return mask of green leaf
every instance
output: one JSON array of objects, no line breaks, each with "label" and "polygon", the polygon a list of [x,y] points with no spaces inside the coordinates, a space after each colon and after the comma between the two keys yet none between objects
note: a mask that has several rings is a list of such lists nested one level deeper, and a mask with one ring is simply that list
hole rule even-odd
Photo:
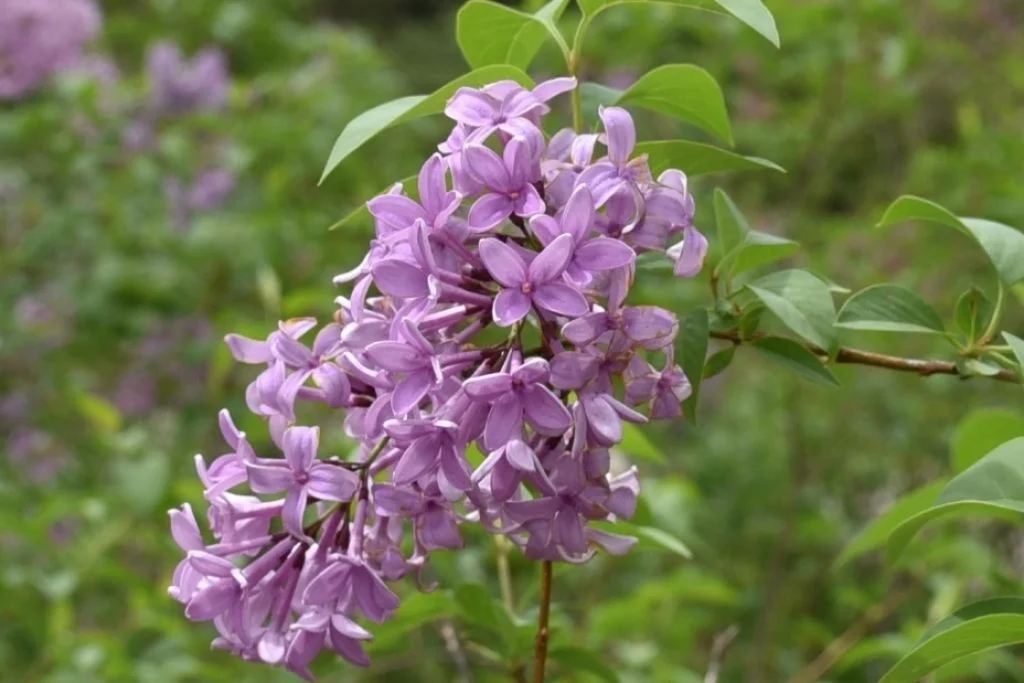
[{"label": "green leaf", "polygon": [[808,380],[829,386],[839,386],[839,382],[832,373],[817,356],[798,343],[781,337],[765,337],[751,342],[752,347],[774,361]]},{"label": "green leaf", "polygon": [[706,144],[682,140],[642,142],[636,146],[636,154],[647,154],[652,173],[656,176],[666,169],[675,168],[683,170],[689,177],[734,170],[760,170],[767,169],[785,172],[780,166],[761,158],[746,156]]},{"label": "green leaf", "polygon": [[735,277],[741,274],[789,257],[798,252],[801,246],[797,242],[762,232],[752,230],[746,234],[742,243],[724,256],[716,269],[720,272],[727,272],[730,277]]},{"label": "green leaf", "polygon": [[624,423],[623,438],[619,445],[620,449],[634,458],[665,465],[667,461],[662,451],[652,443],[638,426],[630,423]]},{"label": "green leaf", "polygon": [[577,0],[582,11],[591,17],[607,9],[617,6],[629,4],[657,4],[711,11],[724,10],[755,30],[778,48],[781,44],[774,18],[761,0]]},{"label": "green leaf", "polygon": [[716,273],[726,275],[731,278],[746,272],[788,257],[799,250],[799,244],[794,241],[751,229],[746,219],[729,196],[720,189],[716,189],[714,199],[716,222],[719,240],[724,255],[715,269]]},{"label": "green leaf", "polygon": [[752,231],[745,217],[725,191],[717,187],[714,193],[714,206],[718,239],[722,253],[727,254],[742,244],[747,234]]},{"label": "green leaf", "polygon": [[866,288],[847,299],[838,314],[835,325],[846,329],[916,333],[944,333],[944,326],[942,320],[932,307],[912,291],[901,286],[889,284],[881,284]]},{"label": "green leaf", "polygon": [[491,595],[486,586],[479,584],[466,583],[459,586],[454,591],[455,601],[464,619],[471,623],[485,628],[500,636],[507,649],[513,646],[515,638],[516,627],[506,610],[495,597]]},{"label": "green leaf", "polygon": [[658,67],[646,73],[618,98],[617,104],[622,105],[634,104],[690,123],[718,137],[732,147],[733,137],[724,97],[716,80],[705,70],[693,65],[673,64]]},{"label": "green leaf", "polygon": [[780,37],[772,14],[760,0],[717,0],[717,4],[744,23],[769,40],[776,48],[780,47]]},{"label": "green leaf", "polygon": [[983,219],[958,217],[940,205],[925,199],[904,194],[888,208],[879,225],[881,227],[912,220],[921,220],[939,223],[953,228],[970,236],[984,250],[1003,282],[1011,286],[1024,279],[1024,234],[1012,227]]},{"label": "green leaf", "polygon": [[573,647],[563,647],[554,649],[549,652],[550,659],[560,665],[568,673],[574,674],[581,673],[588,673],[608,683],[617,683],[619,679],[618,674],[611,668],[601,661],[602,653]]},{"label": "green leaf", "polygon": [[1012,350],[1022,368],[1022,374],[1024,374],[1024,340],[1008,332],[1004,331],[1002,334]]},{"label": "green leaf", "polygon": [[429,593],[413,592],[403,597],[395,617],[374,628],[374,640],[366,644],[371,653],[385,651],[399,646],[408,633],[429,623],[454,616],[456,611],[453,596],[450,591],[439,590]]},{"label": "green leaf", "polygon": [[1024,414],[1010,410],[994,408],[982,408],[972,412],[959,422],[951,439],[951,462],[954,472],[962,472],[1000,445],[1016,437],[1024,437]]},{"label": "green leaf", "polygon": [[321,178],[320,183],[349,155],[383,130],[419,118],[443,112],[448,99],[462,86],[476,87],[500,80],[513,80],[527,87],[533,87],[533,81],[520,69],[506,65],[491,65],[475,70],[448,83],[429,95],[408,96],[387,102],[364,112],[348,123],[334,144]]},{"label": "green leaf", "polygon": [[872,521],[847,544],[835,562],[836,569],[862,555],[884,545],[891,532],[905,520],[932,505],[946,484],[946,480],[939,480],[905,494],[896,500],[885,513]]},{"label": "green leaf", "polygon": [[962,332],[970,344],[982,336],[990,323],[995,312],[995,306],[978,287],[971,287],[958,298],[955,308],[954,322],[958,330]]},{"label": "green leaf", "polygon": [[1024,598],[1014,597],[991,598],[965,607],[930,628],[907,654],[881,679],[880,683],[914,683],[940,667],[970,655],[1000,647],[1024,642]]},{"label": "green leaf", "polygon": [[[352,211],[328,228],[328,231],[333,231],[351,224],[365,221],[369,222],[371,218],[366,202],[362,202],[360,206]],[[414,199],[418,199],[418,175],[412,175],[397,182],[403,186],[404,194]],[[378,193],[378,195],[389,191],[394,185],[394,183]]]},{"label": "green leaf", "polygon": [[907,545],[926,523],[941,517],[979,515],[1003,517],[1024,513],[1024,438],[1016,438],[1001,445],[951,480],[932,506],[909,518],[895,528],[887,543],[887,554],[891,562],[897,560]]},{"label": "green leaf", "polygon": [[595,122],[599,107],[615,105],[623,92],[599,83],[585,82],[580,85],[581,102],[586,120],[588,124]]},{"label": "green leaf", "polygon": [[459,10],[456,19],[456,36],[459,47],[470,66],[476,68],[490,65],[507,64],[524,70],[528,68],[546,38],[551,35],[564,47],[564,41],[555,24],[568,4],[568,0],[554,0],[546,5],[534,16],[488,0],[471,0]]},{"label": "green leaf", "polygon": [[708,358],[704,370],[703,379],[708,379],[717,375],[724,371],[731,363],[735,356],[736,348],[735,344],[728,347],[717,352]]},{"label": "green leaf", "polygon": [[696,424],[698,404],[709,337],[709,323],[707,310],[702,308],[692,311],[680,320],[680,329],[677,342],[677,357],[683,370],[691,384],[691,394],[683,403],[684,414],[689,424]]},{"label": "green leaf", "polygon": [[746,286],[773,313],[791,330],[808,341],[826,350],[830,348],[835,337],[834,325],[836,316],[834,305],[828,285],[807,271],[792,269],[770,274]]}]

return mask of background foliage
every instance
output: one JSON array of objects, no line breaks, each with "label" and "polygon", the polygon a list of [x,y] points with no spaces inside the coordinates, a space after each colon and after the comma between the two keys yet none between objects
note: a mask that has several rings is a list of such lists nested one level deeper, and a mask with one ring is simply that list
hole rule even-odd
[{"label": "background foliage", "polygon": [[[289,677],[207,651],[209,633],[188,623],[163,591],[176,560],[163,511],[176,500],[198,498],[190,455],[217,447],[213,410],[237,400],[249,375],[234,368],[219,338],[231,330],[259,336],[281,316],[332,314],[330,277],[357,262],[370,231],[365,223],[330,232],[325,229],[391,180],[414,173],[438,136],[438,124],[427,119],[391,132],[360,149],[317,188],[322,163],[339,129],[358,112],[397,95],[428,91],[466,70],[452,38],[454,3],[413,1],[111,0],[95,52],[114,58],[121,76],[107,81],[69,74],[0,111],[0,304],[9,314],[0,319],[0,557],[0,667],[16,681],[278,681]],[[803,382],[741,348],[728,372],[705,383],[697,429],[678,423],[626,448],[641,465],[646,483],[640,517],[685,539],[695,559],[652,550],[561,571],[554,594],[558,680],[600,680],[608,670],[584,671],[592,650],[625,682],[702,680],[718,636],[735,624],[739,633],[725,654],[720,681],[875,681],[933,624],[973,598],[1020,594],[1021,538],[1007,527],[985,523],[929,528],[891,569],[877,548],[838,565],[845,544],[904,492],[955,472],[959,422],[980,408],[1003,407],[1019,415],[1020,387],[838,368],[841,390]],[[1024,150],[1024,8],[1012,0],[945,0],[928,4],[886,0],[771,2],[785,45],[780,52],[735,22],[662,8],[607,11],[595,25],[582,68],[585,78],[622,89],[656,64],[687,61],[705,67],[723,85],[738,150],[777,161],[789,174],[753,173],[696,181],[699,227],[714,234],[713,187],[724,185],[757,229],[801,241],[806,248],[790,260],[855,290],[878,281],[909,285],[948,315],[971,282],[991,283],[984,256],[952,231],[911,226],[875,230],[886,204],[903,192],[935,198],[959,215],[980,215],[1019,226],[1024,208],[1019,172]],[[533,567],[510,556],[519,625],[498,606],[494,548],[482,534],[464,553],[439,559],[435,571],[444,591],[408,598],[394,623],[377,633],[374,669],[360,676],[325,660],[323,680],[443,681],[464,675],[464,655],[477,681],[506,680],[506,672],[489,666],[488,649],[517,653],[530,646]],[[213,44],[226,51],[231,79],[226,109],[161,117],[148,144],[134,147],[125,138],[144,116],[153,86],[143,63],[149,47],[166,39],[191,52]],[[955,663],[936,675],[942,681],[1024,681],[1024,668],[1013,654],[1003,651]],[[231,176],[232,188],[215,206],[189,207],[175,192],[212,167]],[[705,302],[707,288],[700,282],[645,287],[644,298],[681,312]],[[932,341],[866,337],[874,349],[923,356],[935,351]],[[654,115],[640,115],[650,137],[670,137],[674,125]],[[555,73],[558,57],[549,44],[534,69]],[[1021,330],[1020,302],[1012,302],[1003,327]],[[469,634],[470,645],[451,652],[452,634]]]}]

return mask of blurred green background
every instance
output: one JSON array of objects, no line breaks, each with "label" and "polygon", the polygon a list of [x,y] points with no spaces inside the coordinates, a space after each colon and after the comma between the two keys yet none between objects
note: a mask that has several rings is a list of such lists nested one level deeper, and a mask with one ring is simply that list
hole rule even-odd
[{"label": "blurred green background", "polygon": [[[289,675],[208,651],[213,628],[188,623],[164,591],[179,556],[167,530],[166,509],[200,497],[191,455],[219,453],[215,411],[227,405],[243,416],[242,391],[251,374],[234,366],[220,339],[229,330],[262,337],[281,317],[333,314],[331,277],[358,262],[371,232],[368,224],[328,233],[328,226],[396,179],[413,174],[444,133],[444,121],[430,120],[390,131],[352,156],[319,188],[316,183],[334,138],[354,115],[389,98],[430,90],[465,70],[452,36],[456,3],[433,0],[108,0],[101,29],[80,63],[0,104],[0,473],[0,681],[164,683],[291,680]],[[640,458],[644,490],[641,517],[684,538],[696,553],[694,561],[650,551],[559,570],[555,591],[556,642],[595,651],[627,683],[701,681],[717,634],[738,627],[718,682],[875,681],[928,625],[971,597],[1020,592],[1024,537],[990,525],[932,530],[892,569],[874,552],[837,571],[833,564],[844,543],[903,492],[946,473],[951,435],[958,421],[979,406],[1020,406],[1019,387],[840,368],[841,390],[806,384],[742,352],[726,373],[705,384],[698,428],[674,425],[647,432],[664,459]],[[790,172],[704,177],[695,182],[698,227],[713,235],[710,192],[724,186],[761,230],[798,239],[806,248],[794,261],[854,290],[883,280],[912,286],[949,317],[958,296],[975,281],[995,287],[981,253],[952,231],[915,225],[888,231],[873,228],[887,203],[905,191],[933,198],[956,213],[1024,225],[1024,4],[1019,0],[773,0],[784,48],[780,52],[737,22],[692,12],[632,7],[605,13],[593,29],[583,66],[584,78],[621,87],[658,63],[687,62],[703,66],[723,84],[741,151],[777,161]],[[326,658],[318,669],[324,681],[423,682],[469,679],[446,643],[460,634],[475,682],[509,680],[473,644],[475,627],[454,618],[439,595],[410,598],[394,623],[378,631],[372,669],[360,673]],[[436,559],[435,574],[443,587],[478,581],[498,595],[491,539],[471,531],[468,550]],[[1022,661],[1004,652],[972,658],[938,674],[936,681],[1024,681]],[[153,65],[154,45],[222,50],[228,70],[166,75]],[[641,285],[640,295],[681,313],[708,302],[703,282]],[[520,616],[531,619],[535,568],[514,554],[510,560]],[[161,79],[176,78],[182,98],[227,97],[223,106],[176,107],[160,99]],[[850,342],[890,352],[929,355],[931,344],[859,337]],[[639,117],[646,137],[670,137],[676,125],[651,115]],[[556,669],[556,681],[600,680],[572,666]],[[545,51],[534,67],[538,75],[556,75],[557,56]],[[1006,327],[1019,329],[1022,317],[1016,301]],[[265,440],[254,418],[241,426]]]}]

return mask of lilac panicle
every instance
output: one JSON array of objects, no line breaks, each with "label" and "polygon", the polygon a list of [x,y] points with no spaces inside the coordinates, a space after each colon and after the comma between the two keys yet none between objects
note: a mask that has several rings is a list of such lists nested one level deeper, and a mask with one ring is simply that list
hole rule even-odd
[{"label": "lilac panicle", "polygon": [[[208,509],[209,535],[204,535],[189,505],[171,512],[172,535],[184,554],[169,591],[192,620],[212,621],[219,634],[214,646],[311,678],[309,663],[326,647],[357,667],[370,664],[363,646],[373,635],[362,623],[382,623],[401,607],[392,583],[411,575],[418,583],[431,552],[462,547],[461,525],[471,521],[506,537],[532,559],[580,563],[601,551],[622,555],[637,539],[590,527],[591,522],[630,519],[636,508],[639,483],[635,469],[613,474],[609,451],[623,439],[624,424],[676,418],[691,385],[673,358],[678,319],[663,308],[627,304],[638,252],[661,251],[675,261],[675,273],[686,277],[700,270],[708,244],[693,226],[694,204],[682,171],[665,171],[654,181],[643,158],[633,158],[636,136],[629,112],[612,106],[601,110],[604,132],[589,136],[563,130],[547,141],[539,127],[552,98],[575,87],[574,79],[555,79],[528,91],[511,81],[458,90],[445,111],[456,123],[452,133],[420,169],[417,200],[405,195],[400,184],[367,203],[376,233],[359,265],[334,280],[350,286],[333,321],[321,326],[308,317],[284,321],[263,340],[229,334],[225,341],[237,361],[261,367],[245,393],[248,409],[266,421],[276,457],[261,452],[224,410],[219,418],[227,452],[209,462],[195,458]],[[331,432],[299,423],[307,403],[345,411],[344,428]],[[522,336],[527,325],[537,328],[541,345],[526,349]],[[171,68],[181,56],[158,54],[152,69]],[[481,333],[493,326],[503,330],[500,343],[483,342]],[[348,456],[327,455],[340,440],[349,443]],[[474,470],[466,454],[472,447],[485,455]]]},{"label": "lilac panicle", "polygon": [[40,85],[53,74],[77,67],[84,62],[86,45],[99,33],[102,21],[99,7],[91,0],[4,0],[0,5],[0,99],[17,99],[25,96]]}]

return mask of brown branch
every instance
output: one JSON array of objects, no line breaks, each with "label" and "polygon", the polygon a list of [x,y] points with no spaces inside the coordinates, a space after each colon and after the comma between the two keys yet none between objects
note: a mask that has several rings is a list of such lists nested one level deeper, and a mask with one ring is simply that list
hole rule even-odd
[{"label": "brown branch", "polygon": [[870,633],[872,629],[889,616],[910,597],[913,589],[908,589],[903,591],[894,593],[881,602],[870,607],[859,620],[837,638],[831,642],[823,652],[793,677],[789,683],[815,683],[847,652]]},{"label": "brown branch", "polygon": [[536,639],[535,643],[534,672],[533,683],[544,683],[549,637],[549,626],[552,585],[552,562],[543,560],[541,567],[540,606]]},{"label": "brown branch", "polygon": [[[870,366],[911,373],[924,377],[935,375],[949,375],[967,379],[974,376],[963,374],[954,362],[938,360],[906,358],[846,347],[840,347],[832,360],[839,364],[850,364]],[[742,343],[764,338],[764,334],[748,339],[742,339],[736,331],[721,332],[711,331],[711,337],[731,342],[738,345]],[[1012,370],[1001,369],[995,374],[987,376],[992,379],[1020,385],[1021,380]],[[814,344],[794,340],[813,354],[827,358],[831,357],[827,350]]]},{"label": "brown branch", "polygon": [[736,625],[732,625],[714,638],[711,649],[710,658],[710,662],[704,678],[703,683],[718,683],[719,672],[726,651],[730,645],[739,633],[739,629]]}]

